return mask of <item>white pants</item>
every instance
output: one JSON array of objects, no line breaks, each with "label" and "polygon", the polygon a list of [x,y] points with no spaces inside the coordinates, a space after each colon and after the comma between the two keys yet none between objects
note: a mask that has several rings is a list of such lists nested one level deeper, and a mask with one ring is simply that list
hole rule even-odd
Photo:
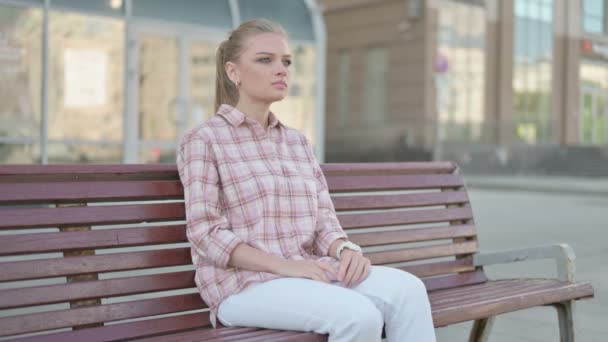
[{"label": "white pants", "polygon": [[368,278],[353,288],[346,288],[337,283],[330,284],[303,278],[281,278],[254,285],[224,300],[218,308],[218,319],[226,326],[256,327],[285,330],[311,331],[329,335],[329,342],[368,342],[381,341],[382,328],[385,322],[387,339],[391,342],[432,342],[436,341],[429,302],[425,287],[421,280],[406,272],[390,267],[372,266]]}]

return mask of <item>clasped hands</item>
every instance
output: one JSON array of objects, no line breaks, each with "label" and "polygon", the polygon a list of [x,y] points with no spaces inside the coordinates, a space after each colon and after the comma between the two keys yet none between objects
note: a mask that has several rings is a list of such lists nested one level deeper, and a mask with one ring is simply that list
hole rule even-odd
[{"label": "clasped hands", "polygon": [[279,273],[284,276],[306,278],[331,283],[325,272],[331,274],[341,283],[346,287],[354,287],[366,279],[369,274],[371,267],[371,261],[360,252],[344,249],[341,254],[339,270],[337,271],[329,265],[316,260],[285,260],[286,262]]}]

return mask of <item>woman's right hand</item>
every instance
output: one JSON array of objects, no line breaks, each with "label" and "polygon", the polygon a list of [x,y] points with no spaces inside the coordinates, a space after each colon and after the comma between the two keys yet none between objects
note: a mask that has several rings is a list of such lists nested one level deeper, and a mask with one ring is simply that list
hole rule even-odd
[{"label": "woman's right hand", "polygon": [[333,275],[335,280],[337,277],[337,272],[330,265],[314,260],[283,260],[280,267],[277,270],[277,274],[284,276],[290,277],[305,278],[330,283],[330,281],[325,272],[328,272]]}]

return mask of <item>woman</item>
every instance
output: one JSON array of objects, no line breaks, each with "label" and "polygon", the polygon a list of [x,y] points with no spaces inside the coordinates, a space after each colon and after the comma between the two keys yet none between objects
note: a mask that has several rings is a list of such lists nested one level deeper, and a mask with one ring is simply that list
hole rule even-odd
[{"label": "woman", "polygon": [[186,133],[179,143],[177,163],[184,190],[187,221],[187,235],[192,247],[192,259],[196,269],[195,281],[203,299],[210,307],[211,324],[215,327],[217,318],[226,326],[249,326],[275,329],[312,331],[329,335],[329,341],[380,341],[383,324],[389,341],[435,341],[429,302],[424,285],[418,278],[397,269],[371,265],[358,246],[350,243],[337,218],[328,191],[326,181],[308,141],[301,132],[283,125],[269,108],[272,103],[283,99],[287,93],[291,60],[285,31],[277,24],[266,20],[254,20],[241,24],[217,50],[216,115]]}]

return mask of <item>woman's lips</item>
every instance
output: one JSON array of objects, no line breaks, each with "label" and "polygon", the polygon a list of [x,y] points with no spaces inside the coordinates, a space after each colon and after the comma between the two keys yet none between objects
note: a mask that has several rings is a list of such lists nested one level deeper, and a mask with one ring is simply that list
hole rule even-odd
[{"label": "woman's lips", "polygon": [[287,84],[285,82],[279,81],[278,82],[274,82],[272,85],[276,88],[283,89],[287,88]]}]

